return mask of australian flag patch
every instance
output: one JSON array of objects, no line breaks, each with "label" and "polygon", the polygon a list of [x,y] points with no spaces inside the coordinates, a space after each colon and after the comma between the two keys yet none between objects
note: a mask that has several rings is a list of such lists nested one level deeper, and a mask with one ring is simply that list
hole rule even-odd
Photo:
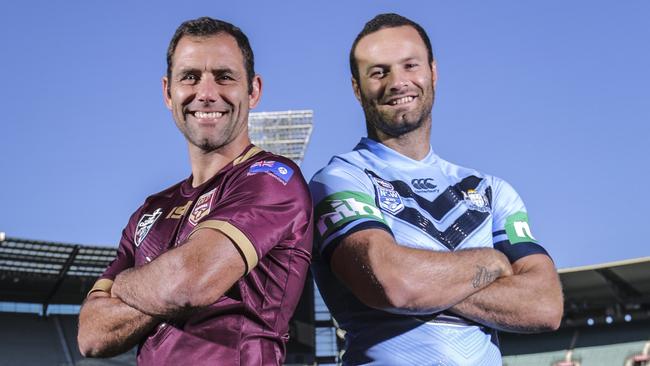
[{"label": "australian flag patch", "polygon": [[281,181],[285,185],[289,182],[294,172],[292,168],[287,165],[280,162],[274,161],[260,161],[251,165],[249,170],[248,175],[253,175],[259,173],[266,173],[273,176]]}]

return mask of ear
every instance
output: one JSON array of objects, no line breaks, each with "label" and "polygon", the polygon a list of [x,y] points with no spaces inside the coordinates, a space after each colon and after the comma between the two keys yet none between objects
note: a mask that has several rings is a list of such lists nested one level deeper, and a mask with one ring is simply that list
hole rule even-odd
[{"label": "ear", "polygon": [[434,89],[435,89],[437,80],[437,69],[435,60],[434,59],[431,63],[432,79]]},{"label": "ear", "polygon": [[252,109],[256,107],[260,100],[262,92],[262,80],[261,76],[257,75],[255,75],[252,80],[252,90],[249,96],[249,109]]},{"label": "ear", "polygon": [[167,108],[170,110],[172,109],[171,94],[170,90],[170,86],[168,78],[166,76],[162,78],[162,90],[163,94],[164,102]]},{"label": "ear", "polygon": [[360,102],[361,102],[361,94],[359,86],[357,80],[352,76],[351,80],[353,91],[357,100]]}]

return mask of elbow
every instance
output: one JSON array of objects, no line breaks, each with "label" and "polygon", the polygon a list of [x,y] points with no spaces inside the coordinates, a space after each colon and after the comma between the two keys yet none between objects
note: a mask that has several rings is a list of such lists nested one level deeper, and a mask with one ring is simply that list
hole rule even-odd
[{"label": "elbow", "polygon": [[79,352],[80,352],[83,357],[94,357],[94,349],[92,345],[82,333],[81,329],[80,328],[79,333],[77,339]]},{"label": "elbow", "polygon": [[557,294],[549,301],[547,319],[547,325],[549,331],[554,331],[560,328],[564,313],[564,300],[562,291],[561,287],[557,289]]},{"label": "elbow", "polygon": [[110,357],[107,354],[107,348],[102,344],[100,339],[91,336],[85,331],[80,327],[77,339],[78,343],[78,347],[79,351],[83,357],[97,358],[100,357]]},{"label": "elbow", "polygon": [[539,316],[538,323],[534,330],[534,333],[543,332],[550,332],[558,330],[561,324],[562,319],[561,312],[558,313],[542,315]]},{"label": "elbow", "polygon": [[79,351],[83,357],[98,357],[101,353],[101,343],[98,337],[94,336],[95,332],[89,327],[89,323],[90,319],[86,319],[84,312],[84,307],[81,310],[78,327],[77,342]]},{"label": "elbow", "polygon": [[540,302],[539,308],[537,312],[538,316],[538,327],[537,331],[542,332],[549,332],[557,330],[560,326],[562,321],[563,315],[563,303],[561,299],[556,300],[544,302]]},{"label": "elbow", "polygon": [[546,313],[544,325],[544,331],[554,331],[560,328],[563,316],[563,305],[558,306],[554,306],[549,309]]}]

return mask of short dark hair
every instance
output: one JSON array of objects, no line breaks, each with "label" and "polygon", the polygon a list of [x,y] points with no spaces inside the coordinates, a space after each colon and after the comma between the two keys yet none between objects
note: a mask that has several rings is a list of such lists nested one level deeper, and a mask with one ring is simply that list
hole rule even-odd
[{"label": "short dark hair", "polygon": [[254,67],[254,55],[248,39],[241,29],[230,23],[208,17],[201,17],[196,19],[185,21],[178,27],[169,44],[167,51],[167,67],[168,89],[171,82],[171,71],[173,64],[173,58],[177,45],[181,38],[185,36],[198,37],[203,37],[214,36],[220,34],[227,34],[233,37],[236,41],[242,54],[244,61],[244,66],[247,75],[248,89],[249,94],[252,93],[252,81],[255,74]]},{"label": "short dark hair", "polygon": [[359,82],[359,73],[357,61],[354,55],[357,45],[362,38],[370,34],[386,28],[393,28],[403,26],[411,26],[418,32],[428,51],[428,61],[430,65],[433,61],[433,53],[430,40],[424,29],[417,23],[407,18],[395,13],[386,13],[384,14],[379,14],[366,23],[362,31],[358,34],[353,43],[350,51],[349,58],[350,68],[352,75],[357,82]]}]

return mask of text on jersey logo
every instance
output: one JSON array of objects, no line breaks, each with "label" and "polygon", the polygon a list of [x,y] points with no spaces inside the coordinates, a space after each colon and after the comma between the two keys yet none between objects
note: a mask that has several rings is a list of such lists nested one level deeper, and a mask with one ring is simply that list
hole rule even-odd
[{"label": "text on jersey logo", "polygon": [[385,211],[393,215],[398,213],[403,210],[405,206],[399,194],[395,189],[391,183],[380,178],[375,176],[370,176],[374,183],[377,195],[377,201],[380,208]]},{"label": "text on jersey logo", "polygon": [[196,226],[200,220],[209,214],[211,209],[212,199],[216,192],[216,188],[202,195],[198,198],[196,203],[189,217],[189,221],[192,225]]},{"label": "text on jersey logo", "polygon": [[521,211],[508,216],[506,219],[505,227],[506,233],[511,244],[515,244],[523,242],[531,242],[536,243],[536,240],[532,234],[528,221],[528,217],[526,212]]},{"label": "text on jersey logo", "polygon": [[384,222],[383,216],[380,210],[374,205],[371,197],[361,192],[344,191],[333,194],[327,197],[317,205],[315,210],[317,221],[316,225],[318,232],[322,238],[351,221],[359,219],[369,219]]},{"label": "text on jersey logo", "polygon": [[187,211],[190,208],[193,201],[188,201],[185,205],[181,206],[174,207],[168,214],[165,219],[180,219]]}]

